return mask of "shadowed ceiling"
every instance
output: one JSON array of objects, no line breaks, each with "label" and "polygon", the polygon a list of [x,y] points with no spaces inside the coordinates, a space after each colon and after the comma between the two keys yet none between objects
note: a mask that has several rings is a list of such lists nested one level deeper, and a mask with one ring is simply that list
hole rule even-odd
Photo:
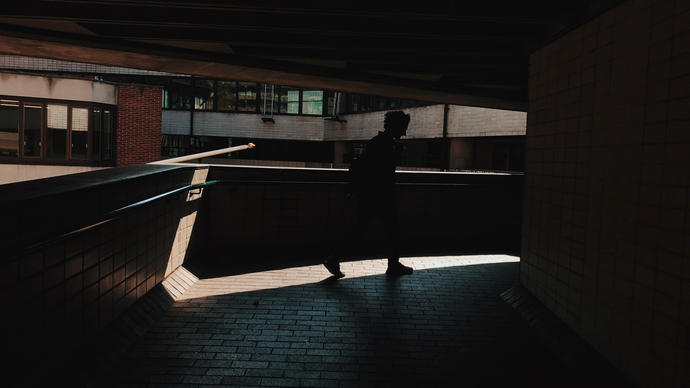
[{"label": "shadowed ceiling", "polygon": [[0,52],[213,77],[338,90],[350,92],[468,105],[526,110],[529,56],[531,52],[619,2],[614,0],[511,1],[429,1],[401,2],[392,6],[390,2],[260,1],[58,1],[11,2],[3,5],[0,15]]}]

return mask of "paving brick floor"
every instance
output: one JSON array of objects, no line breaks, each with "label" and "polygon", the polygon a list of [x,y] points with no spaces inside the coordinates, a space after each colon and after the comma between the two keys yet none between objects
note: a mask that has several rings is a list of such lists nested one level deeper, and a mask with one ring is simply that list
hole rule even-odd
[{"label": "paving brick floor", "polygon": [[415,268],[414,274],[392,279],[385,275],[386,260],[365,260],[342,263],[345,278],[333,281],[323,267],[315,265],[201,279],[185,292],[128,352],[107,383],[116,386],[169,386],[192,387],[213,386],[338,387],[383,386],[456,387],[489,386],[579,386],[582,382],[539,342],[498,294],[518,283],[519,258],[503,255],[403,258],[402,262]]}]

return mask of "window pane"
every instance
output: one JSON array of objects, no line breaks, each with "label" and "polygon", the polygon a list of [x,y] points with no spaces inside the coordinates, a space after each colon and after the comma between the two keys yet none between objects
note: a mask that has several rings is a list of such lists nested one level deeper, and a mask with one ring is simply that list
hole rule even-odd
[{"label": "window pane", "polygon": [[350,113],[356,113],[360,111],[361,110],[360,103],[360,97],[361,96],[352,94],[353,95],[349,95],[349,109]]},{"label": "window pane", "polygon": [[326,100],[327,98],[327,113],[325,113],[329,116],[333,116],[334,114],[335,93],[333,92],[327,92],[326,95],[327,95]]},{"label": "window pane", "polygon": [[18,101],[0,100],[0,157],[17,157],[19,148],[19,105]]},{"label": "window pane", "polygon": [[92,131],[93,135],[93,139],[92,144],[93,144],[91,156],[92,160],[96,161],[100,161],[100,155],[102,143],[102,111],[101,107],[93,107],[92,115],[92,119],[93,127]]},{"label": "window pane", "polygon": [[359,109],[362,112],[367,112],[371,111],[371,107],[370,100],[369,96],[362,95],[359,99],[360,104]]},{"label": "window pane", "polygon": [[218,110],[227,111],[235,111],[237,107],[236,96],[236,81],[217,81],[218,97]]},{"label": "window pane", "polygon": [[190,142],[189,136],[185,135],[168,135],[164,134],[162,137],[162,156],[167,157],[173,157],[186,155],[190,154],[189,150],[189,146]]},{"label": "window pane", "polygon": [[303,91],[302,106],[302,113],[306,115],[322,115],[323,109],[323,91],[318,91],[307,90]]},{"label": "window pane", "polygon": [[278,112],[279,106],[279,96],[278,92],[279,90],[278,86],[274,85],[266,84],[261,84],[260,89],[261,113],[265,113],[267,115]]},{"label": "window pane", "polygon": [[114,120],[114,113],[109,109],[103,109],[103,128],[102,134],[103,138],[102,149],[103,160],[112,160],[112,152]]},{"label": "window pane", "polygon": [[256,104],[257,94],[257,84],[252,82],[238,82],[238,110],[248,112],[256,112],[257,108],[257,102]]},{"label": "window pane", "polygon": [[191,79],[185,78],[178,79],[172,79],[169,84],[165,89],[164,103],[166,103],[165,108],[176,109],[190,109],[192,100],[193,92],[192,83]]},{"label": "window pane", "polygon": [[386,98],[382,97],[375,97],[374,100],[374,106],[373,110],[386,110],[387,108],[387,103]]},{"label": "window pane", "polygon": [[88,144],[88,109],[84,108],[72,108],[72,118],[71,135],[72,151],[71,158],[77,160],[86,160]]},{"label": "window pane", "polygon": [[195,104],[194,109],[205,110],[213,110],[214,91],[213,80],[194,80],[195,90]]},{"label": "window pane", "polygon": [[41,156],[41,137],[42,109],[41,105],[24,104],[24,129],[23,134],[24,156]]},{"label": "window pane", "polygon": [[400,102],[400,107],[405,108],[409,107],[413,107],[416,105],[415,102],[415,101],[407,99],[401,99]]},{"label": "window pane", "polygon": [[299,114],[299,89],[287,87],[280,87],[280,113],[295,114]]},{"label": "window pane", "polygon": [[46,158],[57,159],[66,159],[67,132],[67,105],[57,105],[49,104],[47,107],[46,154]]}]

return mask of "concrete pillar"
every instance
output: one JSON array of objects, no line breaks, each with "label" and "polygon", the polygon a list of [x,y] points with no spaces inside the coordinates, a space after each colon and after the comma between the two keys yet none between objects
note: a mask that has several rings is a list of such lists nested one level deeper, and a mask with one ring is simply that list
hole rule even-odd
[{"label": "concrete pillar", "polygon": [[470,169],[474,167],[472,164],[473,156],[473,144],[471,140],[467,138],[451,138],[449,148],[449,169]]}]

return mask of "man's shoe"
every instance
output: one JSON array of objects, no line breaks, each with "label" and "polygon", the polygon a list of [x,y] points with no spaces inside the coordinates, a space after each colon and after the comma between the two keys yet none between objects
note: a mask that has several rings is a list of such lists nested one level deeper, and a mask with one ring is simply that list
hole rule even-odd
[{"label": "man's shoe", "polygon": [[405,266],[398,262],[399,263],[393,264],[394,265],[389,264],[386,274],[390,276],[394,276],[409,275],[413,273],[413,268]]},{"label": "man's shoe", "polygon": [[332,258],[328,258],[324,263],[325,268],[337,279],[341,278],[345,276],[340,270],[340,263],[336,260]]}]

